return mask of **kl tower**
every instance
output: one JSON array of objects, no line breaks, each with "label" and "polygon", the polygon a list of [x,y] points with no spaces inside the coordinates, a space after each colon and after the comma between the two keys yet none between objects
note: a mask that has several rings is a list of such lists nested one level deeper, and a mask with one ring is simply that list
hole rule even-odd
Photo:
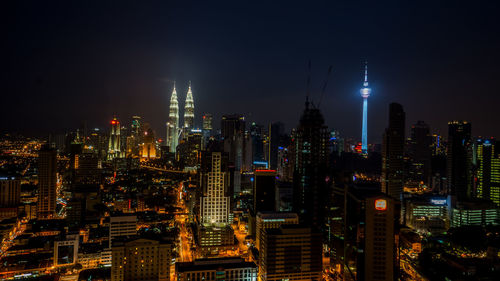
[{"label": "kl tower", "polygon": [[362,131],[362,154],[366,157],[368,153],[367,148],[368,150],[367,133],[367,121],[368,99],[369,95],[370,97],[371,92],[371,88],[369,88],[369,86],[367,76],[367,63],[365,63],[365,70],[363,88],[361,88],[360,92],[363,99],[363,110]]}]

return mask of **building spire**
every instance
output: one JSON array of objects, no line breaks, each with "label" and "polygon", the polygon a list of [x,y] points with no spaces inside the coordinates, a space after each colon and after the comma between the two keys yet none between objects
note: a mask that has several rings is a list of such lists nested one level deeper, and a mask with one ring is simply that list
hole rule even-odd
[{"label": "building spire", "polygon": [[369,62],[365,61],[365,70],[364,81],[363,85],[364,87],[368,87],[368,63]]}]

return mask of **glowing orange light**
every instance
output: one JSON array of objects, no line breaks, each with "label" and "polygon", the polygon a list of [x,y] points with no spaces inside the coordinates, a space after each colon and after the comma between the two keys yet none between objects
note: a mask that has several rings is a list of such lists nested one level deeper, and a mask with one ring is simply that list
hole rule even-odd
[{"label": "glowing orange light", "polygon": [[115,122],[117,121],[113,120],[112,119],[111,124],[115,125],[117,123]]},{"label": "glowing orange light", "polygon": [[379,199],[375,200],[375,209],[381,211],[385,211],[387,208],[387,201],[384,199]]}]

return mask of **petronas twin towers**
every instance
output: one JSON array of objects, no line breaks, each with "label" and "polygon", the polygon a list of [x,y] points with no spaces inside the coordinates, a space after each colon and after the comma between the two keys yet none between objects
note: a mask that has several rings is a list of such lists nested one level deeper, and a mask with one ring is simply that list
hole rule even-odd
[{"label": "petronas twin towers", "polygon": [[180,135],[184,129],[187,131],[194,127],[194,101],[191,88],[191,82],[189,85],[186,97],[184,111],[184,126],[179,128],[179,106],[175,83],[172,93],[170,101],[169,116],[168,120],[166,124],[167,127],[166,144],[169,148],[169,152],[175,152],[178,144]]}]

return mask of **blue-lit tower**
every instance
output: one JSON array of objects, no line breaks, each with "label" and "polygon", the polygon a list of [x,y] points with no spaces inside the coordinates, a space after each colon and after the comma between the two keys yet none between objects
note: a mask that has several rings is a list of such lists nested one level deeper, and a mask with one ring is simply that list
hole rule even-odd
[{"label": "blue-lit tower", "polygon": [[362,131],[362,154],[367,155],[368,142],[367,141],[367,121],[368,99],[369,95],[370,97],[371,92],[371,88],[369,88],[369,86],[367,76],[367,63],[365,63],[365,72],[364,79],[363,88],[361,88],[360,92],[363,99],[363,110]]}]

